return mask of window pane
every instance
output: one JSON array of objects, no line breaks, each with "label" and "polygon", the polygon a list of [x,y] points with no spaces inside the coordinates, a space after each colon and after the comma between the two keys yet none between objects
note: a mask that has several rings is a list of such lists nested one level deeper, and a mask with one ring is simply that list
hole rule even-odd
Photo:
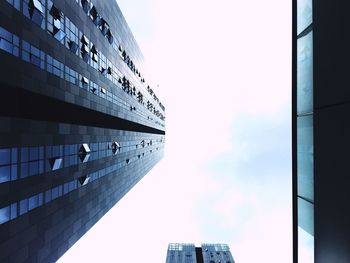
[{"label": "window pane", "polygon": [[29,165],[29,174],[30,176],[35,175],[39,173],[39,162],[37,161],[35,162],[30,162]]},{"label": "window pane", "polygon": [[10,181],[10,170],[11,172],[10,166],[6,166],[4,167],[0,167],[0,183],[1,183],[5,182]]},{"label": "window pane", "polygon": [[13,53],[13,45],[5,40],[0,38],[0,49],[1,49],[11,54]]},{"label": "window pane", "polygon": [[312,23],[312,0],[298,0],[297,3],[297,34],[299,34]]},{"label": "window pane", "polygon": [[311,203],[299,197],[298,198],[298,226],[300,227],[308,233],[313,236],[314,234],[314,205]]},{"label": "window pane", "polygon": [[17,148],[12,148],[12,157],[10,158],[12,158],[11,162],[13,163],[17,163]]},{"label": "window pane", "polygon": [[297,164],[298,168],[297,172],[298,184],[298,195],[303,197],[313,202],[314,196],[313,186],[314,182],[313,177],[314,177],[313,164],[313,117],[311,114],[310,116],[297,117]]},{"label": "window pane", "polygon": [[28,209],[29,210],[31,210],[37,207],[38,205],[38,196],[36,195],[31,197],[27,200],[29,200]]},{"label": "window pane", "polygon": [[6,39],[8,42],[12,42],[12,34],[8,31],[5,29],[1,27],[0,28],[0,38]]},{"label": "window pane", "polygon": [[297,43],[297,113],[299,114],[313,112],[313,36],[312,31],[305,36],[299,39]]},{"label": "window pane", "polygon": [[314,237],[305,231],[300,227],[298,227],[298,263],[313,263],[314,261]]},{"label": "window pane", "polygon": [[0,209],[0,224],[2,224],[6,222],[10,219],[10,210],[8,205],[7,207]]},{"label": "window pane", "polygon": [[9,164],[10,162],[11,153],[11,149],[0,149],[0,165],[2,165]]},{"label": "window pane", "polygon": [[38,159],[38,148],[36,147],[32,147],[30,148],[29,149],[29,161],[36,160]]},{"label": "window pane", "polygon": [[11,180],[17,180],[17,176],[18,178],[17,173],[17,165],[15,164],[16,165],[12,165],[11,168]]},{"label": "window pane", "polygon": [[11,207],[11,218],[9,219],[13,219],[17,217],[17,203],[12,203],[10,207]]},{"label": "window pane", "polygon": [[27,212],[28,208],[28,200],[26,199],[22,200],[20,202],[20,215],[22,215]]}]

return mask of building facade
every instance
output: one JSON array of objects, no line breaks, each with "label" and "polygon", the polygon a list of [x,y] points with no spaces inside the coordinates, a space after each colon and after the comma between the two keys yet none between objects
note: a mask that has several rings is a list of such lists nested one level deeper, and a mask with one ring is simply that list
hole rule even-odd
[{"label": "building facade", "polygon": [[229,248],[226,244],[202,244],[201,247],[197,247],[193,244],[170,243],[168,247],[166,263],[234,263],[232,255]]},{"label": "building facade", "polygon": [[98,1],[94,0],[1,0],[0,5],[0,91],[0,262],[54,262],[86,232],[136,184],[162,158],[165,142],[165,108],[153,90],[153,84],[146,78],[142,54],[115,0]]},{"label": "building facade", "polygon": [[349,134],[350,128],[348,117],[350,113],[349,66],[350,50],[349,52],[350,36],[346,32],[348,27],[350,2],[344,1],[331,1],[293,0],[293,79],[292,99],[293,145],[293,250],[294,262],[350,262],[350,207],[348,202],[350,195],[348,188],[350,181],[348,163],[348,151],[350,144]]}]

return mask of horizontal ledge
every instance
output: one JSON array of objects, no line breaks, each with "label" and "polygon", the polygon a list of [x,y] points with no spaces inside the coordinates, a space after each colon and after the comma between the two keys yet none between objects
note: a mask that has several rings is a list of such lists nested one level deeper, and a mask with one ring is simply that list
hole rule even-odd
[{"label": "horizontal ledge", "polygon": [[47,96],[29,91],[21,88],[10,86],[6,84],[0,83],[0,89],[1,93],[0,100],[0,114],[9,117],[14,117],[38,120],[53,122],[65,123],[113,129],[148,133],[164,135],[165,131],[154,128],[100,112],[81,106],[66,102]]}]

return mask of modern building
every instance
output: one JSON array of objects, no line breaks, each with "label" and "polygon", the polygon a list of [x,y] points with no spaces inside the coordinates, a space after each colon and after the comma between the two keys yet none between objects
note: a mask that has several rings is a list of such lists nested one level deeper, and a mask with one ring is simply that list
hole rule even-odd
[{"label": "modern building", "polygon": [[83,235],[110,209],[162,158],[165,141],[165,108],[153,90],[153,84],[146,76],[142,54],[115,0],[1,0],[0,5],[0,208],[0,262],[54,262]]},{"label": "modern building", "polygon": [[292,102],[293,142],[293,250],[294,262],[350,262],[350,193],[349,189],[350,181],[349,171],[350,123],[348,119],[350,115],[349,65],[350,57],[350,35],[346,33],[348,31],[350,2],[337,0],[331,1],[293,0],[293,98]]},{"label": "modern building", "polygon": [[229,248],[226,244],[202,244],[201,247],[197,247],[193,244],[170,243],[168,247],[166,263],[234,263],[232,255]]}]

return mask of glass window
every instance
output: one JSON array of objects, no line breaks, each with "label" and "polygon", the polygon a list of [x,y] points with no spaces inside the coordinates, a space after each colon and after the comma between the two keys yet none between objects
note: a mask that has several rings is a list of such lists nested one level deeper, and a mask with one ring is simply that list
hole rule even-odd
[{"label": "glass window", "polygon": [[86,89],[87,90],[89,86],[89,80],[85,77],[79,74],[80,78],[80,80],[79,84],[80,88]]},{"label": "glass window", "polygon": [[89,91],[94,94],[98,94],[99,92],[99,86],[95,83],[91,81],[90,82],[90,89]]},{"label": "glass window", "polygon": [[15,35],[11,33],[5,29],[1,27],[0,28],[0,49],[1,49],[13,55],[18,57],[19,55],[19,38]]},{"label": "glass window", "polygon": [[89,61],[90,56],[89,53],[90,49],[89,51],[90,42],[86,36],[80,32],[79,31],[80,35],[80,56],[87,64]]},{"label": "glass window", "polygon": [[77,27],[66,17],[65,18],[65,23],[66,29],[65,31],[67,35],[66,36],[66,47],[70,49],[70,51],[74,53],[75,54],[77,54],[77,51],[79,47],[78,42],[79,44],[79,31]]},{"label": "glass window", "polygon": [[51,167],[52,171],[62,168],[63,159],[61,158],[55,157],[57,158],[50,158],[49,160]]},{"label": "glass window", "polygon": [[17,172],[17,164],[13,165],[11,167],[11,180],[17,180],[18,177]]},{"label": "glass window", "polygon": [[29,62],[34,65],[41,68],[42,69],[44,69],[45,61],[45,53],[42,51],[31,45],[27,42],[26,41],[22,41],[22,59],[27,62]]},{"label": "glass window", "polygon": [[11,161],[11,149],[0,149],[0,165],[5,165],[10,163]]},{"label": "glass window", "polygon": [[298,188],[298,195],[303,197],[311,201],[315,200],[314,199],[314,193],[313,189],[314,185],[313,150],[313,115],[308,115],[310,116],[297,117],[297,162],[298,170],[297,168]]},{"label": "glass window", "polygon": [[30,197],[28,200],[28,211],[29,211],[36,208],[36,206],[37,208],[39,204],[38,195],[37,195]]},{"label": "glass window", "polygon": [[43,193],[40,193],[36,196],[38,196],[38,206],[41,206],[43,203]]},{"label": "glass window", "polygon": [[3,166],[1,167],[0,168],[0,183],[6,182],[11,180],[11,171],[10,166]]},{"label": "glass window", "polygon": [[24,178],[28,176],[28,163],[21,163],[21,167],[20,167],[21,169],[20,170],[21,178]]},{"label": "glass window", "polygon": [[314,205],[310,202],[302,198],[298,197],[298,225],[308,233],[313,236],[314,234]]},{"label": "glass window", "polygon": [[49,203],[51,200],[51,190],[47,190],[45,193],[45,203]]},{"label": "glass window", "polygon": [[312,23],[312,0],[297,0],[297,34],[299,34]]},{"label": "glass window", "polygon": [[71,83],[75,85],[79,84],[78,83],[79,74],[75,71],[71,69],[67,66],[65,66],[65,80],[70,82]]},{"label": "glass window", "polygon": [[67,194],[69,191],[69,183],[65,183],[63,189],[63,194]]},{"label": "glass window", "polygon": [[40,26],[43,29],[45,29],[45,22],[44,24],[45,16],[45,0],[23,0],[23,13],[26,17],[30,18],[33,22]]},{"label": "glass window", "polygon": [[63,79],[64,79],[64,64],[55,59],[48,55],[47,56],[47,71]]},{"label": "glass window", "polygon": [[29,150],[29,161],[36,160],[40,159],[39,158],[39,151],[38,147],[30,147]]},{"label": "glass window", "polygon": [[100,52],[99,55],[99,71],[104,75],[108,74],[107,73],[107,60],[105,56]]},{"label": "glass window", "polygon": [[66,35],[64,31],[64,21],[65,21],[63,13],[53,4],[51,0],[48,0],[48,7],[47,28],[48,32],[52,34],[55,38],[63,44],[64,44],[64,39]]},{"label": "glass window", "polygon": [[17,157],[18,159],[17,154],[17,148],[12,148],[11,151],[11,163],[17,163]]},{"label": "glass window", "polygon": [[29,162],[29,176],[33,176],[34,175],[39,174],[39,162],[37,161],[33,161],[35,162]]},{"label": "glass window", "polygon": [[53,200],[57,198],[58,198],[59,194],[58,187],[53,188],[51,189],[52,199]]},{"label": "glass window", "polygon": [[8,205],[7,207],[1,208],[0,211],[0,224],[2,224],[10,220],[10,208]]},{"label": "glass window", "polygon": [[17,217],[17,203],[14,203],[10,205],[10,210],[11,216],[10,214],[10,219],[13,219]]},{"label": "glass window", "polygon": [[298,263],[313,263],[314,261],[314,237],[300,227],[298,227]]},{"label": "glass window", "polygon": [[28,209],[28,199],[24,199],[20,201],[20,210],[19,214],[22,215],[25,213],[27,213]]},{"label": "glass window", "polygon": [[80,2],[81,6],[86,14],[89,14],[90,6],[90,1],[86,0],[80,0]]},{"label": "glass window", "polygon": [[13,6],[19,11],[20,9],[20,0],[6,0],[7,2]]},{"label": "glass window", "polygon": [[297,114],[309,113],[313,111],[313,36],[312,31],[306,35],[302,37],[297,40]]},{"label": "glass window", "polygon": [[27,162],[28,160],[28,148],[24,147],[22,148],[21,149],[21,162]]}]

